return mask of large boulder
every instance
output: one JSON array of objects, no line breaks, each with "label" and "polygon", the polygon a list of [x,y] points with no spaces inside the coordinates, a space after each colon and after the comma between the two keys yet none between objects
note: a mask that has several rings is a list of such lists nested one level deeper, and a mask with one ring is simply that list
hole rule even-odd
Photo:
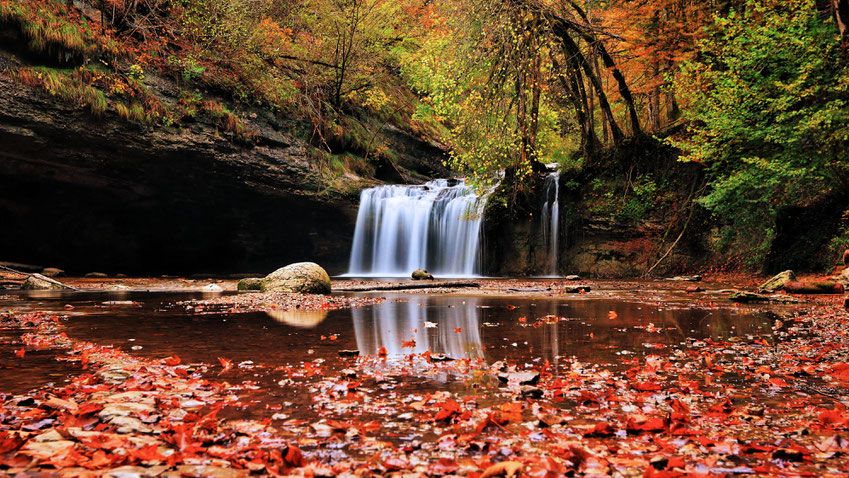
[{"label": "large boulder", "polygon": [[761,290],[771,291],[775,291],[780,290],[789,282],[794,282],[798,280],[792,270],[785,270],[770,279],[760,286]]},{"label": "large boulder", "polygon": [[31,274],[24,282],[21,287],[24,290],[63,290],[69,287],[59,282],[39,274]]},{"label": "large boulder", "polygon": [[261,282],[260,289],[265,292],[274,292],[324,294],[329,294],[331,291],[331,283],[328,273],[320,266],[311,262],[301,262],[288,265],[273,272],[265,277]]}]

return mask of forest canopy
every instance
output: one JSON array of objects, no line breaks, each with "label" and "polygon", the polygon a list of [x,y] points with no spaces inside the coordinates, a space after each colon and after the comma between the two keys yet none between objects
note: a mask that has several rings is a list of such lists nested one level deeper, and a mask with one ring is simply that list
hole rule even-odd
[{"label": "forest canopy", "polygon": [[[646,196],[674,183],[675,168],[651,168],[639,159],[647,144],[665,145],[698,170],[700,181],[685,198],[735,227],[733,233],[769,246],[776,211],[786,206],[810,204],[824,197],[849,194],[847,155],[849,86],[847,32],[848,0],[659,0],[447,0],[441,3],[424,0],[32,0],[0,0],[0,22],[17,28],[32,49],[53,60],[54,67],[22,67],[10,74],[23,83],[86,106],[95,116],[111,109],[128,121],[155,127],[176,127],[197,115],[211,115],[236,142],[251,147],[256,135],[240,115],[240,105],[263,107],[277,115],[302,119],[308,139],[332,159],[350,152],[348,166],[365,172],[375,157],[392,158],[373,138],[387,123],[450,149],[449,166],[482,187],[491,186],[503,171],[513,190],[529,189],[545,163],[558,163],[561,168],[621,176],[625,192],[651,207],[659,201]],[[173,76],[180,86],[178,102],[162,101],[145,78],[153,74]],[[226,105],[210,97],[227,98]]]}]

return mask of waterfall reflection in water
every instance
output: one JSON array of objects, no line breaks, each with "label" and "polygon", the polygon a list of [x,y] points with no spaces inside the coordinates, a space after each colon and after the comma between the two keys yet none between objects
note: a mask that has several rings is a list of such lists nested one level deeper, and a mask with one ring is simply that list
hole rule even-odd
[{"label": "waterfall reflection in water", "polygon": [[[385,348],[388,355],[393,356],[429,351],[433,353],[441,353],[456,359],[468,358],[475,359],[485,357],[481,339],[478,312],[479,298],[469,297],[453,306],[432,305],[429,296],[411,296],[404,302],[387,302],[378,306],[352,310],[357,345],[361,355],[376,355],[381,347]],[[403,347],[403,342],[415,340],[415,348]],[[436,327],[428,327],[425,322],[435,323]]]}]

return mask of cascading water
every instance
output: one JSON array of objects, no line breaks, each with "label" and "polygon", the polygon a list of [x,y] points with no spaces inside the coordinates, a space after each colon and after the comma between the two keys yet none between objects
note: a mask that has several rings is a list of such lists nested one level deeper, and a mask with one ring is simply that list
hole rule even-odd
[{"label": "cascading water", "polygon": [[541,222],[543,242],[547,257],[547,274],[553,276],[558,276],[558,270],[557,264],[558,260],[559,220],[560,216],[559,211],[559,171],[554,171],[545,177],[543,189],[543,203],[541,217]]},{"label": "cascading water", "polygon": [[361,195],[348,276],[399,277],[407,276],[415,269],[426,269],[433,274],[442,277],[479,275],[480,232],[486,196],[478,196],[462,181],[440,179],[419,186],[387,185],[364,190]]}]

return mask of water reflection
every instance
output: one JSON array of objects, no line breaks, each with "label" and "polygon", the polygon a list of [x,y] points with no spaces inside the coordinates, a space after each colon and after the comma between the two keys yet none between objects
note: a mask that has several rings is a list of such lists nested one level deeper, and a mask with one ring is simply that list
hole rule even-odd
[{"label": "water reflection", "polygon": [[468,358],[472,359],[483,358],[484,354],[480,331],[480,321],[478,315],[479,298],[471,297],[453,301],[451,305],[434,304],[429,296],[409,296],[405,302],[387,302],[378,306],[356,309],[352,313],[357,345],[361,355],[376,355],[383,346],[391,357],[428,351],[444,354],[455,359]]},{"label": "water reflection", "polygon": [[287,310],[289,311],[270,311],[266,313],[276,321],[288,325],[300,328],[314,328],[323,322],[326,318],[328,314],[327,310],[311,311]]}]

